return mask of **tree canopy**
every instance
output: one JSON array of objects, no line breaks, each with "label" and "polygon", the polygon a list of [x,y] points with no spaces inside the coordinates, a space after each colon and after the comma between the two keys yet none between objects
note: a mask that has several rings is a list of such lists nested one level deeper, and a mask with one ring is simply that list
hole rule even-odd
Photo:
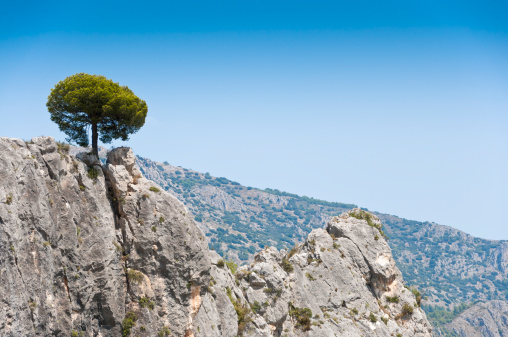
[{"label": "tree canopy", "polygon": [[79,73],[68,77],[55,85],[48,97],[47,106],[53,122],[57,123],[61,131],[68,136],[67,141],[83,146],[89,146],[89,134],[91,134],[93,152],[98,158],[98,149],[97,140],[100,139],[104,143],[109,143],[114,139],[128,140],[128,135],[137,132],[144,124],[148,109],[145,101],[140,99],[126,86],[122,86],[103,76]]}]

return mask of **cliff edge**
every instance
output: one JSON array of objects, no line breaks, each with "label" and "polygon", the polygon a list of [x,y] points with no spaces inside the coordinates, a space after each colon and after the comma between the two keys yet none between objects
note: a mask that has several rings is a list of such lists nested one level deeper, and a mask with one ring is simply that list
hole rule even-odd
[{"label": "cliff edge", "polygon": [[404,287],[401,275],[395,264],[376,217],[358,209],[332,219],[326,229],[312,230],[305,243],[288,252],[268,248],[257,254],[253,264],[235,270],[208,248],[205,238],[182,203],[151,181],[145,179],[135,165],[135,158],[130,148],[118,148],[108,153],[107,164],[103,165],[84,152],[72,157],[65,145],[56,143],[51,137],[38,137],[29,142],[0,137],[0,284],[0,336],[238,336],[431,336],[430,326],[414,295]]}]

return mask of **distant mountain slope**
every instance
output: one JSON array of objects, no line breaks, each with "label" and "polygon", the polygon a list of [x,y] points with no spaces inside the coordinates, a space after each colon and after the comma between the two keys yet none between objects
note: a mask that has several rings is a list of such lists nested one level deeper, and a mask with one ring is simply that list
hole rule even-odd
[{"label": "distant mountain slope", "polygon": [[[157,162],[138,156],[136,161],[144,175],[178,196],[193,213],[200,226],[206,233],[210,246],[223,256],[239,261],[248,261],[254,252],[265,246],[290,247],[303,240],[313,228],[322,228],[331,217],[352,209],[355,205],[324,201],[269,189],[263,190],[244,186],[224,178],[218,178],[198,172]],[[407,220],[391,215],[375,213],[383,221],[396,262],[407,282],[418,287],[427,298],[426,304],[444,306],[449,308],[466,302],[498,299],[505,300],[508,295],[508,242],[476,238],[453,228],[432,223]]]}]

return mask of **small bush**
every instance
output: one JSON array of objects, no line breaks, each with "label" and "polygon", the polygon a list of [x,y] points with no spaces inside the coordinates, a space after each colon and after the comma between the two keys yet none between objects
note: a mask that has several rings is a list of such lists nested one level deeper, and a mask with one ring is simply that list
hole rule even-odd
[{"label": "small bush", "polygon": [[300,328],[304,331],[306,331],[310,330],[311,326],[311,322],[312,312],[309,308],[302,308],[294,307],[290,301],[290,307],[289,314],[292,318],[296,320],[296,328]]},{"label": "small bush", "polygon": [[305,275],[308,279],[312,281],[316,280],[313,276],[313,275],[307,272]]},{"label": "small bush", "polygon": [[13,194],[11,193],[8,195],[7,195],[6,199],[5,204],[10,205],[12,203],[13,199]]},{"label": "small bush", "polygon": [[354,315],[357,315],[359,313],[357,309],[356,308],[352,308],[354,309],[351,309],[351,313]]},{"label": "small bush", "polygon": [[228,267],[233,275],[235,274],[238,266],[237,265],[237,264],[232,261],[227,261],[225,262]]},{"label": "small bush", "polygon": [[131,269],[130,268],[127,272],[127,277],[130,282],[136,282],[137,284],[141,284],[144,278],[143,272],[142,274],[141,272]]},{"label": "small bush", "polygon": [[402,314],[405,315],[410,315],[412,314],[414,309],[413,306],[412,306],[408,303],[404,303],[403,307],[402,308]]},{"label": "small bush", "polygon": [[224,268],[225,264],[224,260],[222,259],[217,262],[217,267],[222,268]]},{"label": "small bush", "polygon": [[125,337],[129,336],[131,332],[131,330],[136,324],[136,322],[138,318],[136,314],[134,312],[130,311],[131,312],[127,312],[126,316],[122,322],[122,336]]},{"label": "small bush", "polygon": [[143,308],[148,307],[149,310],[153,310],[155,305],[153,301],[150,301],[147,297],[143,297],[139,299],[139,305]]},{"label": "small bush", "polygon": [[153,186],[148,189],[153,192],[157,193],[161,192],[159,191],[161,190]]},{"label": "small bush", "polygon": [[381,317],[381,319],[386,326],[388,322],[388,318],[386,317]]},{"label": "small bush", "polygon": [[254,304],[251,305],[251,309],[254,313],[258,313],[261,309],[261,306],[258,301],[254,301]]},{"label": "small bush", "polygon": [[386,296],[386,300],[390,303],[399,303],[399,297],[397,296],[389,297],[391,296]]},{"label": "small bush", "polygon": [[293,272],[294,268],[290,262],[284,257],[282,260],[281,264],[280,264],[282,268],[285,272],[289,273]]},{"label": "small bush", "polygon": [[371,312],[369,316],[369,320],[374,323],[377,322],[377,319],[375,315]]},{"label": "small bush", "polygon": [[152,226],[151,229],[154,233],[155,232],[157,231],[157,227],[156,226]]},{"label": "small bush", "polygon": [[71,333],[71,337],[78,337],[79,336],[78,331],[74,330],[72,330]]},{"label": "small bush", "polygon": [[170,331],[169,327],[165,326],[159,331],[158,336],[159,337],[170,336],[171,331]]},{"label": "small bush", "polygon": [[161,216],[160,215],[159,222],[160,223],[162,224],[165,220],[165,218]]},{"label": "small bush", "polygon": [[90,179],[95,180],[98,178],[99,174],[99,170],[94,167],[89,167],[88,170],[88,174],[87,174]]},{"label": "small bush", "polygon": [[70,149],[70,145],[62,142],[57,142],[57,150],[61,155],[65,155],[69,153]]}]

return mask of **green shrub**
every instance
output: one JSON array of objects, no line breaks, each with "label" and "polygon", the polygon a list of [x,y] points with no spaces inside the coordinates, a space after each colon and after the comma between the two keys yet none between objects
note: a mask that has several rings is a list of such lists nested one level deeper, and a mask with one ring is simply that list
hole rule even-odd
[{"label": "green shrub", "polygon": [[285,272],[289,273],[293,272],[294,268],[290,262],[288,261],[286,257],[285,256],[282,260],[281,264],[280,264],[282,268]]},{"label": "green shrub", "polygon": [[7,195],[6,199],[5,204],[10,205],[12,203],[13,199],[13,194],[11,193],[8,195]]},{"label": "green shrub", "polygon": [[134,312],[130,311],[131,312],[127,312],[126,316],[122,322],[122,336],[125,337],[129,336],[131,332],[131,330],[136,324],[136,322],[138,318],[136,314]]},{"label": "green shrub", "polygon": [[258,301],[254,301],[254,304],[251,305],[251,309],[254,313],[258,313],[261,309],[261,306]]},{"label": "green shrub", "polygon": [[159,331],[158,336],[159,337],[170,336],[171,331],[170,331],[169,327],[165,326]]},{"label": "green shrub", "polygon": [[390,303],[399,303],[399,297],[397,296],[389,297],[391,296],[386,296],[386,300]]},{"label": "green shrub", "polygon": [[377,322],[377,319],[375,315],[371,312],[369,316],[369,320],[374,323]]},{"label": "green shrub", "polygon": [[62,155],[68,154],[70,149],[70,145],[62,142],[57,142],[57,151]]},{"label": "green shrub", "polygon": [[98,178],[99,174],[99,170],[94,167],[89,167],[88,170],[88,177],[93,180],[96,180]]},{"label": "green shrub", "polygon": [[160,216],[159,220],[159,224],[160,222],[162,224],[165,220],[166,219],[162,216]]},{"label": "green shrub", "polygon": [[217,267],[222,268],[224,268],[225,264],[224,260],[222,259],[217,262]]},{"label": "green shrub", "polygon": [[308,279],[312,281],[316,280],[313,276],[313,275],[307,272],[305,275]]},{"label": "green shrub", "polygon": [[135,282],[139,284],[141,284],[144,278],[143,272],[142,274],[141,272],[131,269],[130,268],[127,272],[127,277],[130,282]]},{"label": "green shrub", "polygon": [[290,307],[289,314],[292,318],[296,320],[296,328],[300,328],[304,331],[306,331],[310,330],[312,313],[311,309],[307,308],[302,308],[294,307],[290,301]]},{"label": "green shrub", "polygon": [[234,300],[236,299],[233,298],[231,289],[227,286],[226,291],[227,295],[234,306],[238,319],[238,332],[240,336],[241,336],[246,326],[251,320],[249,307],[241,303],[239,299]]},{"label": "green shrub", "polygon": [[143,297],[139,299],[139,305],[143,308],[148,307],[149,310],[153,310],[155,305],[153,301],[150,301],[147,297]]},{"label": "green shrub", "polygon": [[386,317],[381,317],[381,319],[386,326],[388,322],[388,318]]},{"label": "green shrub", "polygon": [[153,192],[157,193],[161,192],[159,191],[161,190],[153,186],[148,189]]},{"label": "green shrub", "polygon": [[403,307],[402,308],[402,314],[405,315],[410,315],[412,314],[414,309],[413,306],[408,303],[404,303]]},{"label": "green shrub", "polygon": [[233,275],[235,274],[238,266],[237,265],[237,264],[232,261],[227,261],[225,262],[228,267]]}]

